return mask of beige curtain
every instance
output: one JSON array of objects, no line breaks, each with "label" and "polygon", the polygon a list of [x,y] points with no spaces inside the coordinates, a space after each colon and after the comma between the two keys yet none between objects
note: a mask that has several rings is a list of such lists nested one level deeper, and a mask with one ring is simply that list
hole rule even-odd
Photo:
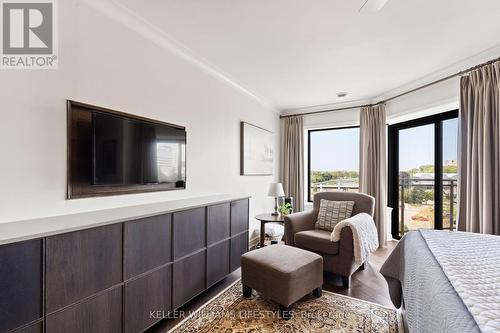
[{"label": "beige curtain", "polygon": [[387,178],[386,175],[386,118],[385,105],[381,104],[362,108],[360,114],[360,191],[374,197],[375,201],[374,219],[377,227],[380,247],[386,245],[386,229],[385,222]]},{"label": "beige curtain", "polygon": [[464,231],[500,235],[500,112],[500,63],[496,62],[482,67],[461,78],[461,96],[459,118],[459,206],[458,229]]},{"label": "beige curtain", "polygon": [[303,120],[302,116],[294,116],[290,117],[282,118],[282,141],[281,139],[282,148],[281,155],[282,181],[284,189],[286,195],[294,198],[295,211],[302,211],[304,203],[304,157],[303,124]]}]

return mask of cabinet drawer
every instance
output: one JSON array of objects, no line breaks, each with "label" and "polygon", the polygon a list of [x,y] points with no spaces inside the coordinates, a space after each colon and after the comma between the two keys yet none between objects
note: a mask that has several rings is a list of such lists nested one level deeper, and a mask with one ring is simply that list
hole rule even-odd
[{"label": "cabinet drawer", "polygon": [[117,287],[100,295],[87,300],[83,303],[79,303],[47,316],[46,321],[46,333],[89,333],[87,332],[98,333],[122,332],[122,287]]},{"label": "cabinet drawer", "polygon": [[43,333],[43,321],[40,321],[35,323],[21,329],[13,331],[13,332],[10,333]]},{"label": "cabinet drawer", "polygon": [[207,207],[207,246],[230,237],[230,204],[225,202],[224,204],[216,205]]},{"label": "cabinet drawer", "polygon": [[118,284],[122,282],[122,223],[49,237],[46,240],[46,299],[47,313],[49,313]]},{"label": "cabinet drawer", "polygon": [[33,240],[24,242],[0,246],[0,333],[20,327],[42,317],[42,240]]},{"label": "cabinet drawer", "polygon": [[124,234],[125,278],[128,279],[167,263],[171,261],[171,214],[166,214],[147,218],[130,222],[124,223]]},{"label": "cabinet drawer", "polygon": [[[172,266],[169,265],[125,284],[125,333],[138,333],[143,331],[157,322],[171,310]],[[158,318],[151,318],[150,315],[151,310],[157,314]]]},{"label": "cabinet drawer", "polygon": [[236,236],[231,239],[231,272],[239,268],[241,264],[240,259],[241,255],[242,255],[248,251],[248,231]]},{"label": "cabinet drawer", "polygon": [[222,279],[230,273],[230,240],[227,240],[207,248],[207,288],[211,286]]},{"label": "cabinet drawer", "polygon": [[249,220],[248,209],[249,209],[248,204],[248,200],[247,199],[241,200],[231,202],[231,234],[232,236],[240,233],[248,229]]},{"label": "cabinet drawer", "polygon": [[205,261],[206,251],[202,251],[200,252],[174,263],[173,272],[174,279],[173,280],[173,303],[175,310],[200,293],[205,289],[205,278],[206,270]]},{"label": "cabinet drawer", "polygon": [[203,248],[206,246],[206,229],[205,208],[199,208],[180,212],[173,214],[174,232],[174,258],[178,259]]}]

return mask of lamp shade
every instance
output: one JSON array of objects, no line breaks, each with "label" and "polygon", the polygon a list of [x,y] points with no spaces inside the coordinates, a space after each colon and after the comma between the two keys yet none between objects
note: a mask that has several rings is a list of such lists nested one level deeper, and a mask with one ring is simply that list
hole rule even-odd
[{"label": "lamp shade", "polygon": [[269,187],[268,194],[268,196],[273,197],[284,197],[285,195],[282,184],[280,183],[271,183]]}]

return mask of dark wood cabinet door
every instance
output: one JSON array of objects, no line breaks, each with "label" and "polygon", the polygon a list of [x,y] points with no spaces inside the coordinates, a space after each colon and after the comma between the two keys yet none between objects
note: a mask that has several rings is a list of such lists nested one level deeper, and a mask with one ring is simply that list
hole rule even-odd
[{"label": "dark wood cabinet door", "polygon": [[230,273],[230,240],[227,240],[214,245],[207,248],[207,288],[213,285],[222,279]]},{"label": "dark wood cabinet door", "polygon": [[249,219],[249,214],[248,210],[249,208],[248,203],[248,199],[243,199],[245,200],[240,200],[231,202],[231,236],[238,234],[248,229]]},{"label": "dark wood cabinet door", "polygon": [[230,236],[230,203],[224,203],[222,204],[207,207],[207,246],[220,241],[226,239]]},{"label": "dark wood cabinet door", "polygon": [[23,328],[12,332],[13,333],[43,333],[43,321],[40,321]]},{"label": "dark wood cabinet door", "polygon": [[[125,284],[125,333],[138,333],[143,331],[162,319],[171,311],[172,269],[172,264],[134,280],[130,281]],[[153,316],[150,315],[153,311]]]},{"label": "dark wood cabinet door", "polygon": [[206,232],[205,207],[183,211],[173,214],[174,232],[174,258],[178,259],[203,248],[206,246]]},{"label": "dark wood cabinet door", "polygon": [[120,283],[122,279],[122,224],[113,224],[113,225],[53,236],[46,238],[46,304],[47,314],[51,312]]},{"label": "dark wood cabinet door", "polygon": [[124,241],[125,279],[131,278],[147,271],[163,265],[171,261],[171,214],[166,214],[142,219],[135,221],[128,222],[124,224]]},{"label": "dark wood cabinet door", "polygon": [[186,258],[174,263],[173,270],[173,306],[175,310],[200,293],[205,289],[205,272],[206,274],[205,261],[206,251],[202,251]]},{"label": "dark wood cabinet door", "polygon": [[42,289],[43,253],[41,240],[33,240],[24,242],[0,246],[0,332],[3,332],[20,327],[42,317]]},{"label": "dark wood cabinet door", "polygon": [[123,311],[122,302],[122,287],[119,286],[95,297],[90,298],[82,303],[79,303],[47,316],[46,321],[46,333],[106,333],[114,332],[118,333],[122,332]]},{"label": "dark wood cabinet door", "polygon": [[240,259],[241,255],[242,255],[248,251],[248,232],[244,232],[244,233],[236,236],[231,239],[231,272],[239,268],[241,264]]}]

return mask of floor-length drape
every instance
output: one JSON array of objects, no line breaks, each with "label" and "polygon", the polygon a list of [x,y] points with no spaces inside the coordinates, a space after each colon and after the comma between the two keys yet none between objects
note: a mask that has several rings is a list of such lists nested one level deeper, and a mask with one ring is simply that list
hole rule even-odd
[{"label": "floor-length drape", "polygon": [[387,186],[386,179],[386,114],[384,104],[361,108],[360,116],[360,191],[374,197],[375,201],[374,219],[377,227],[380,247],[386,244],[386,227],[385,223],[386,201],[386,190]]},{"label": "floor-length drape", "polygon": [[282,149],[281,154],[282,182],[286,195],[294,198],[295,211],[302,211],[304,203],[304,160],[303,121],[302,116],[294,116],[290,117],[282,118]]},{"label": "floor-length drape", "polygon": [[496,62],[482,67],[461,78],[461,83],[459,121],[459,204],[458,230],[465,231],[500,235],[500,112],[500,63]]}]

